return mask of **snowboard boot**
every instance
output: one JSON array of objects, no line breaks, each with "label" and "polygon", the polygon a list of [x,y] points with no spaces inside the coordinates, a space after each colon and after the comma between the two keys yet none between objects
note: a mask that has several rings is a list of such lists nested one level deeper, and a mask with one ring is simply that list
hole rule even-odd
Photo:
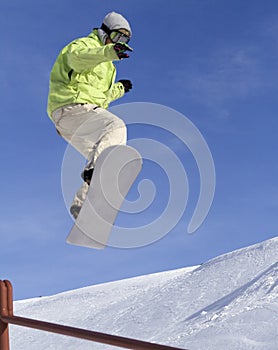
[{"label": "snowboard boot", "polygon": [[70,208],[70,212],[74,218],[75,219],[76,219],[86,198],[89,189],[89,185],[86,183],[88,182],[84,182],[77,192],[74,198]]},{"label": "snowboard boot", "polygon": [[76,220],[78,216],[81,209],[81,206],[80,206],[73,204],[70,209],[70,212],[71,214],[74,218]]},{"label": "snowboard boot", "polygon": [[81,175],[82,179],[89,185],[90,185],[94,169],[95,168],[91,168],[89,169],[84,169],[84,170]]}]

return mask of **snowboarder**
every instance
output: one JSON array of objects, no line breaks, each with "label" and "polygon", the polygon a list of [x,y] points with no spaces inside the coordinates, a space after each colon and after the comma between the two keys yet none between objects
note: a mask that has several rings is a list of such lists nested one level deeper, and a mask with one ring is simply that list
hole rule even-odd
[{"label": "snowboarder", "polygon": [[75,40],[62,49],[52,69],[50,77],[50,87],[48,99],[48,115],[54,123],[58,133],[81,153],[88,160],[81,176],[84,182],[74,197],[70,210],[71,214],[76,219],[87,194],[96,160],[102,151],[110,146],[126,144],[127,134],[125,123],[118,117],[107,110],[110,102],[119,98],[132,89],[132,82],[126,78],[115,83],[116,69],[112,61],[125,59],[129,57],[127,52],[132,50],[128,45],[132,32],[128,21],[119,13],[112,12],[106,15],[100,28],[96,28],[86,37]]}]

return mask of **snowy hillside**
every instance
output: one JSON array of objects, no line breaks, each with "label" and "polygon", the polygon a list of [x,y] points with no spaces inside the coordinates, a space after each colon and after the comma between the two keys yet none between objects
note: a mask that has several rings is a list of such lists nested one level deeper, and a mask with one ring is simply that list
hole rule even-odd
[{"label": "snowy hillside", "polygon": [[[277,277],[278,237],[265,242],[220,256],[198,267],[186,268],[89,287],[52,296],[15,302],[15,315],[28,317],[109,333],[195,350],[278,350],[278,292]],[[51,349],[60,350],[83,349],[112,349],[116,348],[77,339],[11,326],[11,350],[36,350]]]}]

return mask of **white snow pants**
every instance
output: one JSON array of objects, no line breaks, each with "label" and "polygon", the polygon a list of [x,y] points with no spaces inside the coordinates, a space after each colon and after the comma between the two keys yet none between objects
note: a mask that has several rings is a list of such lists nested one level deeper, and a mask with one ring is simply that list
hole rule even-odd
[{"label": "white snow pants", "polygon": [[[61,136],[82,154],[87,159],[86,170],[93,168],[97,158],[104,149],[110,146],[119,145],[125,145],[127,140],[127,132],[125,124],[122,120],[110,112],[93,104],[72,104],[60,108],[56,110],[51,114],[57,130]],[[84,202],[89,186],[85,181],[76,194],[72,204],[80,207]]]}]

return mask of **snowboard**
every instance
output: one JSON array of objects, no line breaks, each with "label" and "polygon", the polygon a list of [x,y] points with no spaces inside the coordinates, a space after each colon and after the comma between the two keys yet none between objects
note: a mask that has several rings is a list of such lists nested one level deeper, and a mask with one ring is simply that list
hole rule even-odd
[{"label": "snowboard", "polygon": [[102,249],[106,247],[111,232],[118,213],[123,202],[127,194],[138,175],[142,167],[142,159],[138,151],[129,146],[118,145],[120,146],[112,146],[106,149],[101,153],[96,162],[90,186],[85,200],[77,218],[67,238],[67,243],[75,245],[98,249]]}]

